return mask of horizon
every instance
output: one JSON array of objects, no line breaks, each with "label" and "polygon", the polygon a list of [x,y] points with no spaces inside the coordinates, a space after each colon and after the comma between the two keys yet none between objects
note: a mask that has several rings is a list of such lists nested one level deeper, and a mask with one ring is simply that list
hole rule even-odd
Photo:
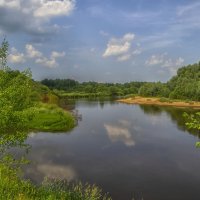
[{"label": "horizon", "polygon": [[8,60],[8,65],[14,69],[23,70],[30,67],[34,80],[41,80],[45,78],[62,78],[77,80],[80,82],[90,82],[88,81],[113,83],[138,82],[167,82],[171,77],[175,75],[178,68],[191,64],[196,63],[200,60],[198,53],[200,49],[199,44],[200,23],[199,14],[200,2],[196,0],[189,1],[183,0],[168,1],[160,0],[154,0],[150,2],[147,0],[128,0],[125,2],[118,0],[106,0],[108,1],[90,0],[56,0],[52,1],[48,0],[44,1],[36,0],[12,0],[8,1],[4,0],[0,2],[1,17],[0,20],[0,38],[6,37],[10,45],[10,50]]}]

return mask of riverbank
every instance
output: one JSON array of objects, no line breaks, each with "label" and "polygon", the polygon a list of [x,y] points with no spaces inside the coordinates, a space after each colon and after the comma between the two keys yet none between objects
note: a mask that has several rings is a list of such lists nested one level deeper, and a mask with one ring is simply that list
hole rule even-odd
[{"label": "riverbank", "polygon": [[5,164],[0,163],[0,199],[26,200],[31,200],[38,199],[36,200],[53,199],[59,199],[59,200],[63,199],[86,200],[90,199],[97,200],[105,199],[106,200],[111,200],[111,198],[103,194],[101,189],[100,189],[94,185],[84,185],[80,183],[78,184],[71,185],[64,180],[51,180],[46,178],[42,185],[35,185],[28,180],[22,179],[19,175],[19,171]]},{"label": "riverbank", "polygon": [[167,106],[182,107],[189,107],[193,108],[200,109],[200,102],[193,101],[189,101],[173,100],[165,98],[147,97],[136,96],[136,97],[127,98],[125,99],[120,99],[116,101],[129,104],[152,105]]},{"label": "riverbank", "polygon": [[49,104],[39,103],[37,107],[33,108],[35,109],[35,113],[32,120],[30,121],[29,126],[30,129],[36,131],[54,132],[67,131],[68,131],[75,127],[75,117],[69,112],[61,108],[54,104]]}]

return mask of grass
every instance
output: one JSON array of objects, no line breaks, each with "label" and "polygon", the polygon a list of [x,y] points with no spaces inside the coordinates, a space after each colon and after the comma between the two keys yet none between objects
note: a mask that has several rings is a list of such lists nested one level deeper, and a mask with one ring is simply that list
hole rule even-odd
[{"label": "grass", "polygon": [[164,102],[171,103],[173,102],[171,99],[163,97],[162,96],[159,100],[160,102]]},{"label": "grass", "polygon": [[56,200],[110,200],[110,198],[102,194],[102,191],[98,187],[89,185],[83,185],[80,183],[75,185],[71,185],[64,181],[53,180],[55,181],[46,180],[42,185],[38,186],[33,185],[30,181],[21,179],[18,175],[18,171],[4,164],[0,163],[0,200]]},{"label": "grass", "polygon": [[35,108],[35,114],[29,125],[29,128],[33,130],[42,131],[49,131],[53,132],[60,131],[67,131],[71,129],[75,126],[75,121],[74,117],[71,113],[64,110],[60,108],[56,105],[51,104],[53,105],[41,103]]}]

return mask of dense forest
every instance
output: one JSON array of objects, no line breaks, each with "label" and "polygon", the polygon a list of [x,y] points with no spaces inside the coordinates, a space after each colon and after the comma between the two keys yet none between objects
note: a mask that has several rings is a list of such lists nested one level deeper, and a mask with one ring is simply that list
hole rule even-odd
[{"label": "dense forest", "polygon": [[77,81],[69,79],[45,79],[41,81],[42,84],[47,86],[52,89],[57,93],[62,94],[67,96],[67,93],[80,94],[93,94],[96,96],[116,96],[137,95],[151,97],[164,97],[174,99],[193,100],[200,101],[200,63],[195,64],[186,66],[178,69],[177,75],[171,78],[167,83],[155,82],[132,82],[121,84],[123,83],[105,83],[89,82],[85,82],[81,83]]},{"label": "dense forest", "polygon": [[47,86],[51,89],[55,89],[53,90],[57,93],[59,91],[55,91],[57,90],[61,91],[62,90],[68,93],[87,94],[98,96],[122,96],[130,94],[136,94],[139,92],[139,88],[147,82],[133,82],[121,84],[122,83],[107,83],[89,82],[85,82],[81,83],[77,81],[69,79],[54,79],[56,80],[49,79],[45,79],[41,81],[42,84]]}]

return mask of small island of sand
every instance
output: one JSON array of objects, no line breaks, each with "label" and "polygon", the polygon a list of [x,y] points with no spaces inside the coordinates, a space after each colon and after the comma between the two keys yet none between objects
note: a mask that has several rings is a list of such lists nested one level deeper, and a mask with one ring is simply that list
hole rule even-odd
[{"label": "small island of sand", "polygon": [[116,100],[119,102],[130,104],[134,104],[149,105],[155,105],[166,106],[183,107],[189,107],[193,108],[200,109],[200,102],[194,101],[188,101],[174,100],[162,98],[150,97],[145,97],[137,96],[135,97],[134,97],[122,99]]}]

